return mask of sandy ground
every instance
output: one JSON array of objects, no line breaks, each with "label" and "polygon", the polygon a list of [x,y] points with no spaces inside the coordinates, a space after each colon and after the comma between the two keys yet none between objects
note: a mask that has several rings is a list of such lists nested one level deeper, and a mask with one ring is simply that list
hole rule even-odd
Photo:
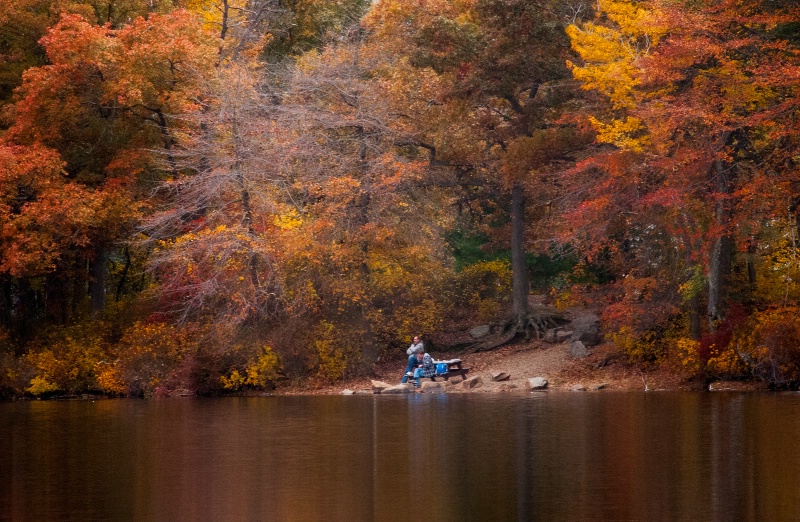
[{"label": "sandy ground", "polygon": [[[642,371],[637,366],[629,364],[615,350],[613,345],[605,344],[591,348],[588,357],[575,359],[569,356],[567,343],[549,344],[538,340],[505,346],[491,351],[460,356],[455,353],[432,353],[435,359],[443,360],[458,357],[462,359],[464,367],[470,368],[469,377],[480,376],[483,383],[468,393],[515,392],[528,392],[527,379],[534,377],[542,377],[548,380],[548,389],[569,391],[580,384],[589,392],[612,390],[634,391],[681,390],[698,390],[706,388],[706,384],[681,373],[678,369],[662,368]],[[361,378],[334,384],[309,381],[301,386],[291,386],[277,390],[278,394],[338,394],[347,388],[354,391],[371,390],[371,379]],[[380,363],[377,367],[375,379],[391,384],[398,384],[407,360],[405,354],[398,354],[397,358]],[[752,383],[725,382],[712,384],[713,389],[759,389]],[[501,371],[510,375],[510,379],[503,382],[492,382],[491,373]],[[455,378],[456,384],[448,391],[465,392],[459,384],[460,378]]]}]

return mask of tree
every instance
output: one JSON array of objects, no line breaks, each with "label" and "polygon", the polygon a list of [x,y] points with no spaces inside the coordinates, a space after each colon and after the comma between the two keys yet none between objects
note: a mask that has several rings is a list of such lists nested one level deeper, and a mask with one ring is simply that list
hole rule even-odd
[{"label": "tree", "polygon": [[363,371],[370,372],[383,346],[417,328],[432,329],[441,319],[441,300],[436,298],[437,279],[447,272],[442,265],[444,254],[433,210],[444,195],[423,185],[428,157],[419,154],[386,96],[386,83],[373,77],[384,56],[362,40],[362,33],[356,28],[345,38],[327,47],[320,53],[309,53],[299,60],[286,97],[278,108],[281,126],[291,130],[292,137],[286,142],[292,152],[287,168],[291,190],[301,221],[295,232],[309,236],[313,258],[295,249],[296,259],[311,276],[313,293],[324,318],[352,338],[362,339],[356,346]]},{"label": "tree", "polygon": [[[61,256],[59,266],[51,269],[64,275],[72,268],[85,267],[69,278],[89,281],[92,311],[96,315],[104,308],[107,255],[132,229],[139,216],[141,190],[160,175],[152,150],[160,147],[169,161],[178,132],[184,124],[176,116],[199,109],[204,73],[212,69],[216,56],[216,40],[204,32],[199,22],[184,10],[166,15],[154,14],[147,19],[140,18],[119,29],[94,26],[78,15],[64,15],[40,42],[46,51],[49,64],[26,71],[13,108],[14,122],[4,137],[11,145],[43,146],[57,151],[63,160],[67,183],[76,199],[90,193],[99,203],[87,206],[95,212],[84,217],[85,230],[81,233],[90,239],[73,250],[71,256]],[[169,162],[173,177],[176,168],[173,160]],[[83,206],[81,201],[73,201],[76,209]]]},{"label": "tree", "polygon": [[569,49],[557,3],[545,1],[480,0],[473,2],[424,2],[413,6],[384,1],[374,8],[367,19],[374,38],[399,55],[388,74],[405,82],[405,110],[416,133],[416,144],[431,151],[432,162],[451,166],[459,184],[466,188],[467,201],[479,193],[506,212],[511,222],[510,241],[513,276],[513,335],[539,325],[531,322],[528,311],[528,281],[526,255],[526,199],[532,194],[540,195],[539,204],[544,204],[555,188],[552,182],[552,171],[570,162],[571,156],[585,140],[585,132],[563,116],[563,108],[571,94],[566,65]]},{"label": "tree", "polygon": [[[596,227],[587,238],[609,247],[603,236],[640,244],[658,236],[662,252],[674,249],[673,268],[628,251],[637,262],[679,276],[666,279],[684,294],[683,302],[672,302],[690,315],[692,336],[700,336],[699,301],[705,299],[708,328],[713,331],[725,318],[730,300],[746,300],[745,286],[731,287],[734,267],[752,263],[758,237],[768,233],[786,213],[787,198],[781,192],[790,188],[797,169],[787,153],[795,143],[797,42],[794,35],[797,10],[793,4],[755,1],[689,4],[608,2],[598,14],[597,23],[573,27],[569,34],[585,62],[573,70],[586,86],[606,94],[611,104],[605,120],[595,119],[601,140],[620,148],[589,160],[583,173],[591,176],[592,190],[579,209],[582,216],[576,223],[614,224],[611,213],[625,215],[626,233],[614,234],[606,227]],[[750,285],[756,284],[753,266],[746,268]],[[626,71],[615,76],[610,71]]]}]

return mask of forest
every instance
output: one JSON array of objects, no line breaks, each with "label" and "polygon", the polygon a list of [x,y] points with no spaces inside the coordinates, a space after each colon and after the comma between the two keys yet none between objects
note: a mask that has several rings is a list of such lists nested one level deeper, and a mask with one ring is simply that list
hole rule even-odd
[{"label": "forest", "polygon": [[557,309],[589,303],[601,309],[604,334],[630,365],[674,368],[700,378],[761,379],[774,388],[797,388],[800,376],[800,5],[790,0],[0,0],[0,397],[93,393],[122,396],[235,393],[309,378],[331,382],[370,373],[376,361],[403,348],[412,337],[505,318],[516,336],[536,334],[527,296],[542,293]]}]

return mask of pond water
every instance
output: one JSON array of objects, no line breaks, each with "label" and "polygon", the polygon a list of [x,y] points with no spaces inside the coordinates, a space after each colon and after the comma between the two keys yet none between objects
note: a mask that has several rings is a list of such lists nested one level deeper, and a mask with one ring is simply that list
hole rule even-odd
[{"label": "pond water", "polygon": [[800,394],[682,393],[537,393],[526,395],[454,395],[291,397],[0,403],[0,520],[285,521],[505,520],[634,521],[681,520],[800,520]]}]

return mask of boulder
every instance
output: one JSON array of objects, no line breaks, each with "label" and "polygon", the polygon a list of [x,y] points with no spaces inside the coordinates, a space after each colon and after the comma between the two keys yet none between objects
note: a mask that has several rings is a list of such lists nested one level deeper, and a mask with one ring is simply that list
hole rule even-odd
[{"label": "boulder", "polygon": [[472,338],[476,339],[488,336],[491,332],[491,325],[479,325],[469,330],[469,334]]},{"label": "boulder", "polygon": [[373,393],[380,394],[384,390],[388,388],[392,387],[392,385],[382,381],[372,380],[371,383]]},{"label": "boulder", "polygon": [[374,393],[370,390],[364,389],[360,389],[362,390],[358,390],[354,393],[357,395],[371,394]]},{"label": "boulder", "polygon": [[538,390],[542,390],[546,389],[548,385],[548,381],[541,377],[536,377],[528,379],[528,383],[531,391]]},{"label": "boulder", "polygon": [[573,340],[569,346],[569,355],[574,358],[582,358],[588,356],[588,350],[582,342],[578,340]]},{"label": "boulder", "polygon": [[575,341],[581,341],[586,346],[594,346],[601,343],[602,339],[600,335],[600,320],[597,315],[589,312],[584,312],[574,318],[572,322],[572,339]]},{"label": "boulder", "polygon": [[573,334],[573,331],[561,330],[556,332],[555,337],[555,342],[559,344],[571,338]]},{"label": "boulder", "polygon": [[411,392],[410,388],[405,384],[401,384],[399,385],[391,386],[382,390],[380,393],[383,394],[407,394]]},{"label": "boulder", "polygon": [[468,378],[461,382],[461,387],[467,390],[476,388],[482,385],[482,377],[478,376]]},{"label": "boulder", "polygon": [[569,389],[572,391],[576,391],[581,392],[586,391],[586,387],[584,385],[580,384],[576,384]]},{"label": "boulder", "polygon": [[563,329],[559,327],[560,328],[552,328],[547,330],[544,336],[544,341],[550,343],[556,343],[557,333]]},{"label": "boulder", "polygon": [[447,393],[447,384],[444,382],[432,382],[421,382],[420,392],[425,393]]},{"label": "boulder", "polygon": [[490,373],[491,379],[492,381],[496,382],[505,381],[510,379],[510,374],[506,372],[502,371],[494,371]]},{"label": "boulder", "polygon": [[517,389],[518,389],[518,385],[515,383],[504,383],[500,385],[499,390],[503,392],[509,391],[513,391]]},{"label": "boulder", "polygon": [[355,393],[353,390],[349,389],[345,389],[340,393],[343,395],[354,395]]},{"label": "boulder", "polygon": [[595,384],[590,386],[589,389],[593,391],[597,391],[600,390],[605,389],[609,386],[608,383],[598,383],[600,384]]}]

